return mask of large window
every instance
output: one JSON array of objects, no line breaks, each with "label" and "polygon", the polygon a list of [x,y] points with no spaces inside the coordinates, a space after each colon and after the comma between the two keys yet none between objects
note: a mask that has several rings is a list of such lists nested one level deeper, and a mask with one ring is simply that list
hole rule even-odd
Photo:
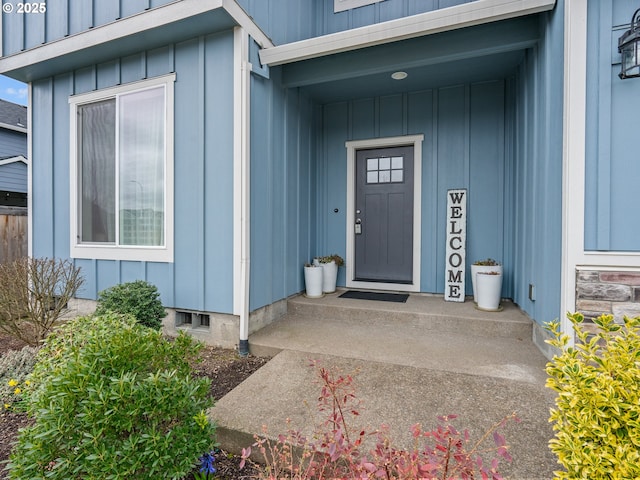
[{"label": "large window", "polygon": [[173,87],[174,75],[162,77],[71,97],[70,102],[71,107],[72,235],[72,257],[165,261],[172,261],[173,194],[172,190],[173,110]]}]

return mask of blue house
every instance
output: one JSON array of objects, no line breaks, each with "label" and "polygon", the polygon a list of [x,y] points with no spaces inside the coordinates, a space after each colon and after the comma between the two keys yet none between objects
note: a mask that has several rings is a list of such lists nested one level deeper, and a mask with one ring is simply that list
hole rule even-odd
[{"label": "blue house", "polygon": [[304,290],[302,264],[317,255],[337,253],[346,258],[337,283],[345,287],[444,294],[448,190],[461,189],[467,194],[466,270],[475,259],[493,257],[504,266],[503,296],[511,299],[535,322],[534,339],[544,350],[544,323],[577,309],[591,315],[607,311],[620,315],[640,312],[640,220],[635,193],[640,173],[635,147],[635,114],[640,106],[640,79],[620,79],[619,41],[639,3],[629,0],[262,0],[63,0],[29,5],[4,1],[0,72],[29,84],[31,113],[29,158],[33,158],[32,255],[73,259],[87,278],[77,303],[91,306],[100,290],[119,283],[142,278],[158,286],[164,304],[172,310],[166,326],[190,325],[213,343],[246,347],[249,334],[282,314],[288,297]]},{"label": "blue house", "polygon": [[28,190],[27,145],[27,107],[0,99],[0,206],[27,207],[26,197]]}]

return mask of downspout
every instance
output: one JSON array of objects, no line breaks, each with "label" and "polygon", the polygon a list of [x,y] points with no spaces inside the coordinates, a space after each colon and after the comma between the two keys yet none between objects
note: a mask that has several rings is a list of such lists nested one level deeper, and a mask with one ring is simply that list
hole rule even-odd
[{"label": "downspout", "polygon": [[234,235],[236,239],[234,243],[239,244],[239,260],[239,277],[235,285],[238,289],[237,304],[237,312],[239,316],[239,339],[238,352],[240,356],[247,356],[249,352],[249,303],[250,269],[250,149],[249,121],[250,115],[249,103],[251,66],[248,60],[248,35],[242,27],[234,27],[234,182],[234,188],[238,190],[234,197],[234,216],[239,222]]}]

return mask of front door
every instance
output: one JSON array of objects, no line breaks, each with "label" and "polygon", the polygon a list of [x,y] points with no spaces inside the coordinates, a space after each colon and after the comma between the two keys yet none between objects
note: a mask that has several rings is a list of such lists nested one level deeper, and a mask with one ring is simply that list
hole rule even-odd
[{"label": "front door", "polygon": [[414,174],[414,146],[403,146],[399,147],[356,150],[354,248],[355,252],[354,281],[408,284],[413,282]]}]

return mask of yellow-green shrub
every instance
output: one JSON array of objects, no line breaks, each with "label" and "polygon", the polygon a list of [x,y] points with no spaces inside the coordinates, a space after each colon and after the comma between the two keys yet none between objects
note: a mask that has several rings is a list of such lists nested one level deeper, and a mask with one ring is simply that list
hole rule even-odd
[{"label": "yellow-green shrub", "polygon": [[611,315],[603,315],[594,320],[595,329],[585,329],[583,314],[568,314],[576,335],[575,347],[569,346],[569,336],[560,332],[559,322],[552,322],[548,328],[556,337],[548,343],[562,350],[547,366],[547,386],[557,392],[556,407],[551,410],[550,422],[554,423],[555,437],[550,442],[550,447],[566,470],[555,472],[557,479],[607,479],[618,480],[640,478],[640,317],[632,319],[625,318],[623,325],[615,323]]}]

